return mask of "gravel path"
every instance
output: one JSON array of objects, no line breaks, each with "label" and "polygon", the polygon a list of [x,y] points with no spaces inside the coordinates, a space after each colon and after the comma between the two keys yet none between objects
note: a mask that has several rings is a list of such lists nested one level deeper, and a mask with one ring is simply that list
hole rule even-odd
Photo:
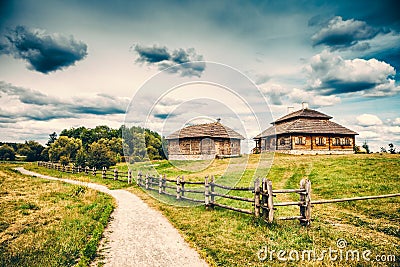
[{"label": "gravel path", "polygon": [[17,170],[24,174],[51,180],[61,181],[73,184],[83,185],[88,187],[110,195],[115,198],[117,202],[117,206],[112,215],[113,219],[108,226],[106,235],[108,242],[104,245],[107,252],[105,256],[105,266],[174,266],[208,266],[204,260],[202,260],[194,249],[189,247],[177,230],[173,227],[165,217],[151,208],[139,198],[135,195],[125,190],[110,190],[106,187],[98,184],[83,182],[67,179],[62,179],[44,175],[26,170],[20,166]]}]

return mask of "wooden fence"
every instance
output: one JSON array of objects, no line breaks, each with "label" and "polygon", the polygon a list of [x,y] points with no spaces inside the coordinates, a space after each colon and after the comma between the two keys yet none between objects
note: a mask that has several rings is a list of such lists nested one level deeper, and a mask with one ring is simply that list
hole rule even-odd
[{"label": "wooden fence", "polygon": [[105,167],[104,166],[101,170],[97,170],[96,167],[91,168],[87,166],[86,167],[66,165],[62,165],[57,163],[38,161],[38,166],[47,167],[45,168],[54,169],[63,172],[74,174],[75,173],[85,173],[86,175],[90,175],[94,176],[99,175],[104,179],[109,179],[123,181],[128,183],[132,183],[132,172],[130,169],[124,173],[116,168],[114,170],[110,170]]},{"label": "wooden fence", "polygon": [[[218,207],[252,215],[257,218],[261,218],[267,222],[272,222],[276,219],[281,220],[299,220],[302,225],[309,225],[311,221],[311,213],[313,205],[341,202],[383,198],[396,197],[400,196],[400,193],[385,195],[323,200],[311,201],[311,181],[303,178],[300,182],[299,189],[273,189],[271,181],[265,178],[261,180],[256,178],[252,187],[232,187],[216,183],[213,176],[204,178],[204,182],[196,181],[186,181],[184,176],[179,176],[175,179],[167,179],[165,175],[158,177],[143,174],[139,172],[136,179],[136,184],[146,190],[158,191],[158,194],[172,197],[178,201],[186,201],[204,204],[207,209]],[[94,176],[99,175],[104,179],[112,179],[132,183],[132,171],[122,172],[117,169],[111,170],[103,167],[101,171],[97,171],[95,167],[91,168],[87,167],[71,166],[66,166],[59,164],[47,162],[38,162],[38,166],[49,168],[68,173],[81,173],[90,174]],[[282,217],[274,218],[274,210],[284,206],[299,206],[299,215],[295,216]],[[244,209],[223,204],[217,202],[217,198],[224,199],[229,199],[241,202],[252,203],[253,209]],[[279,194],[294,194],[299,194],[299,200],[291,202],[274,202],[274,198]],[[216,192],[218,188],[230,192],[239,191],[252,193],[252,198]],[[189,197],[186,193],[195,194],[201,196],[200,198]],[[197,185],[197,188],[189,187]]]}]

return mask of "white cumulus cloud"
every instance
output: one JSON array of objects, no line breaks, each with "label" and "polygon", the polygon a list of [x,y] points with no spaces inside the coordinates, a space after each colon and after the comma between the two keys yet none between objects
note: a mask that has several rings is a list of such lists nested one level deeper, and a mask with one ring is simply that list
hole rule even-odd
[{"label": "white cumulus cloud", "polygon": [[396,73],[395,69],[390,65],[385,62],[374,59],[367,60],[358,58],[354,59],[344,59],[340,56],[325,50],[323,52],[314,56],[310,59],[309,64],[304,68],[308,76],[308,85],[311,90],[314,90],[323,95],[350,93],[360,93],[365,96],[389,96],[400,92],[400,86],[395,85],[394,77]]},{"label": "white cumulus cloud", "polygon": [[371,114],[363,114],[361,115],[356,117],[356,119],[359,125],[364,126],[371,126],[382,125],[382,121],[381,120],[378,116]]}]

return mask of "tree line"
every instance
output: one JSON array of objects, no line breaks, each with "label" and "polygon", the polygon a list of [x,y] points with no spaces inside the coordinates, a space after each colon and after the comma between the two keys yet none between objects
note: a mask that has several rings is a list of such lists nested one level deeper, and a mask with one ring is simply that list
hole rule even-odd
[{"label": "tree line", "polygon": [[[0,159],[5,160],[15,160],[17,155],[25,157],[25,161],[36,161],[40,160],[47,161],[58,162],[62,164],[68,164],[72,163],[81,166],[87,166],[100,168],[112,166],[119,162],[127,160],[134,162],[142,161],[147,159],[154,160],[167,158],[162,147],[165,139],[156,132],[143,128],[135,126],[130,128],[123,126],[117,129],[114,129],[104,125],[93,128],[80,127],[61,130],[59,137],[55,131],[49,135],[48,141],[44,146],[35,141],[27,141],[23,144],[11,143],[0,143]],[[122,135],[125,138],[123,143]]]}]

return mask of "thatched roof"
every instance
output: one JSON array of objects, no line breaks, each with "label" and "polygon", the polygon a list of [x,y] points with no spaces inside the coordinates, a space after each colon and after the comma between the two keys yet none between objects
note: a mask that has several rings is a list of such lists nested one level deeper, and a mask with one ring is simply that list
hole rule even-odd
[{"label": "thatched roof", "polygon": [[313,134],[329,134],[352,135],[357,135],[357,133],[349,129],[334,122],[330,121],[332,117],[317,111],[309,109],[303,109],[298,111],[293,112],[285,116],[280,118],[273,123],[273,125],[255,137],[255,139],[268,136],[272,136],[280,134],[290,133]]},{"label": "thatched roof", "polygon": [[244,137],[230,128],[225,126],[218,122],[213,123],[203,124],[188,126],[183,128],[177,131],[166,137],[166,139],[176,139],[187,138],[202,137],[217,138],[240,139],[244,139]]}]

